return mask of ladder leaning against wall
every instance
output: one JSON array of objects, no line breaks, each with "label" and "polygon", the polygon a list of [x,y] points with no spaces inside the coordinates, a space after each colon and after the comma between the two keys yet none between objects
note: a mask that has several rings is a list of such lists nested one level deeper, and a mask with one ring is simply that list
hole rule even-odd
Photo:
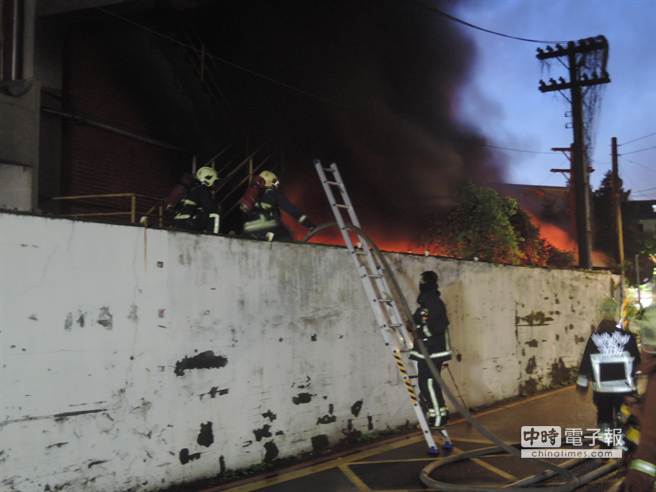
[{"label": "ladder leaning against wall", "polygon": [[[430,428],[418,400],[418,391],[415,365],[409,358],[412,342],[402,318],[396,301],[389,286],[385,269],[372,252],[373,247],[363,233],[357,216],[336,164],[332,163],[329,167],[324,167],[320,160],[315,160],[314,164],[347,249],[357,268],[368,301],[373,311],[379,329],[384,339],[386,346],[390,348],[428,447],[429,454],[437,456],[438,450]],[[448,434],[442,429],[443,436],[448,440]]]}]

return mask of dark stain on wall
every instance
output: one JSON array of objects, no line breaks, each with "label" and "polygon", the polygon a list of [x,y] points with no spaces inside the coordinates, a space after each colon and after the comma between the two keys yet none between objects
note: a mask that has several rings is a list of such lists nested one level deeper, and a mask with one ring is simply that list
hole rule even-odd
[{"label": "dark stain on wall", "polygon": [[207,421],[209,422],[205,423],[200,423],[200,432],[197,438],[197,443],[202,446],[207,447],[211,446],[214,441],[214,437],[212,427],[212,422]]},{"label": "dark stain on wall", "polygon": [[292,402],[296,405],[308,403],[312,400],[313,395],[312,394],[303,392],[298,394],[292,398]]},{"label": "dark stain on wall", "polygon": [[218,369],[226,366],[228,362],[228,359],[222,356],[215,355],[213,351],[209,350],[192,357],[185,357],[181,360],[176,362],[174,373],[178,376],[182,376],[186,370],[197,369]]},{"label": "dark stain on wall", "polygon": [[553,318],[547,315],[541,311],[534,311],[529,314],[525,316],[516,316],[516,326],[548,326],[550,321],[553,321]]},{"label": "dark stain on wall", "polygon": [[537,367],[536,360],[535,356],[532,356],[528,361],[527,365],[525,370],[527,374],[532,374],[535,370]]},{"label": "dark stain on wall", "polygon": [[71,412],[67,412],[55,414],[52,417],[58,422],[64,421],[70,417],[82,415],[87,414],[97,413],[106,411],[108,409],[102,408],[104,409],[84,410]]},{"label": "dark stain on wall", "polygon": [[525,343],[530,347],[532,347],[534,348],[538,346],[538,341],[535,339],[533,339]]},{"label": "dark stain on wall", "polygon": [[220,471],[219,472],[218,476],[221,476],[225,474],[227,467],[226,469],[225,459],[223,455],[222,454],[219,458]]},{"label": "dark stain on wall", "polygon": [[201,453],[196,453],[190,454],[189,450],[187,448],[183,448],[179,453],[179,459],[181,463],[183,465],[195,460],[199,459],[201,455]]},{"label": "dark stain on wall", "polygon": [[317,342],[317,336],[318,335],[314,334],[311,337],[311,341],[315,342],[316,340]]},{"label": "dark stain on wall", "polygon": [[109,460],[95,460],[97,461],[92,461],[88,464],[88,468],[92,468],[94,466],[102,464],[107,462]]},{"label": "dark stain on wall", "polygon": [[68,312],[66,316],[64,325],[64,329],[69,332],[72,328],[73,324],[73,318],[72,313]]},{"label": "dark stain on wall", "polygon": [[553,363],[550,371],[551,381],[551,385],[559,385],[563,386],[571,383],[576,378],[577,368],[567,368],[562,358],[558,358],[558,360]]},{"label": "dark stain on wall", "polygon": [[537,391],[538,382],[534,379],[529,379],[520,385],[519,390],[519,394],[522,396],[529,396],[535,394]]},{"label": "dark stain on wall", "polygon": [[68,444],[68,442],[59,442],[46,446],[46,449],[56,448],[60,448]]},{"label": "dark stain on wall", "polygon": [[201,401],[205,395],[209,395],[211,398],[215,398],[218,394],[220,396],[225,395],[229,393],[229,389],[228,388],[224,389],[219,389],[218,387],[214,386],[206,393],[201,393],[200,396]]},{"label": "dark stain on wall", "polygon": [[267,418],[272,422],[277,419],[277,415],[272,412],[271,410],[266,410],[268,411],[264,413],[263,412],[262,417]]},{"label": "dark stain on wall", "polygon": [[368,415],[367,418],[368,423],[367,426],[368,430],[370,430],[370,431],[374,429],[373,418],[371,415]]},{"label": "dark stain on wall", "polygon": [[317,425],[322,424],[327,424],[332,423],[336,421],[336,416],[334,415],[327,414],[317,419]]},{"label": "dark stain on wall", "polygon": [[272,435],[270,431],[271,428],[269,424],[265,424],[262,428],[259,429],[255,429],[252,431],[255,437],[255,438],[258,442],[262,440],[263,438],[267,437],[272,437]]},{"label": "dark stain on wall", "polygon": [[271,441],[264,444],[265,451],[265,455],[263,461],[267,463],[270,463],[276,459],[279,454],[279,451],[274,441]]},{"label": "dark stain on wall", "polygon": [[328,436],[324,434],[320,434],[312,437],[311,441],[314,453],[319,452],[329,447],[330,443],[329,442]]},{"label": "dark stain on wall", "polygon": [[347,428],[342,430],[342,432],[345,436],[347,442],[357,441],[362,435],[362,433],[354,428],[352,419],[347,420]]},{"label": "dark stain on wall", "polygon": [[354,417],[358,417],[359,414],[362,408],[363,402],[363,400],[357,400],[351,407],[351,412]]},{"label": "dark stain on wall", "polygon": [[581,336],[575,335],[575,343],[579,344],[582,343],[586,342],[586,338]]},{"label": "dark stain on wall", "polygon": [[98,318],[96,322],[108,330],[113,329],[113,316],[110,311],[108,306],[102,306],[99,313]]}]

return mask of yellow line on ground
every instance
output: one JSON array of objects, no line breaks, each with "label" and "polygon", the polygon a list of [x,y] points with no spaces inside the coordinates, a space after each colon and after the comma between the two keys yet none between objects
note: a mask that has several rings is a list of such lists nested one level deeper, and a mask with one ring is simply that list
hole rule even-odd
[{"label": "yellow line on ground", "polygon": [[[475,463],[483,468],[507,480],[516,481],[517,477],[493,465],[478,458],[472,458],[468,461]],[[453,449],[459,454],[464,451],[460,449],[455,447]]]},{"label": "yellow line on ground", "polygon": [[[403,439],[364,451],[332,460],[312,466],[262,479],[246,484],[230,488],[225,485],[206,489],[202,492],[210,492],[222,490],[229,490],[233,492],[248,492],[314,474],[337,467],[342,464],[358,462],[368,457],[403,447],[422,441],[424,437],[420,434],[407,439]],[[495,408],[475,414],[473,417],[477,418],[551,396],[571,389],[573,385],[542,394],[530,397]],[[495,473],[500,472],[505,474],[504,478],[511,475],[483,461],[488,466],[496,469]],[[449,423],[451,425],[464,422],[463,417]],[[463,438],[459,438],[464,442],[477,442],[477,440],[467,441]],[[490,444],[487,440],[480,444]]]},{"label": "yellow line on ground", "polygon": [[364,465],[374,464],[397,463],[411,462],[428,461],[432,461],[436,459],[436,457],[428,457],[424,458],[419,458],[397,459],[375,460],[349,462],[349,465]]},{"label": "yellow line on ground", "polygon": [[371,456],[403,447],[423,441],[423,435],[418,435],[407,439],[403,439],[364,451],[350,455],[347,457],[341,457],[322,463],[268,478],[263,479],[236,487],[230,488],[221,487],[204,489],[204,492],[211,492],[221,490],[229,490],[233,492],[248,492],[296,479],[338,467],[342,464],[347,464],[353,461],[359,461]]},{"label": "yellow line on ground", "polygon": [[451,436],[452,441],[458,441],[468,443],[483,444],[488,445],[492,444],[492,442],[486,439],[478,439],[463,437]]},{"label": "yellow line on ground", "polygon": [[342,464],[337,467],[357,489],[358,491],[363,492],[370,492],[371,490],[361,478],[350,469],[348,464]]}]

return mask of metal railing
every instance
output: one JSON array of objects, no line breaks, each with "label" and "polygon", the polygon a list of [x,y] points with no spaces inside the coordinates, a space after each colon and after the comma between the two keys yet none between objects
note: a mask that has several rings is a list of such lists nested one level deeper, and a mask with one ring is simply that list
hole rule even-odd
[{"label": "metal railing", "polygon": [[[107,208],[112,209],[112,211],[99,211],[56,214],[61,217],[82,218],[123,217],[128,217],[131,224],[137,224],[137,216],[146,217],[157,216],[160,227],[163,225],[163,204],[161,199],[135,193],[105,193],[103,194],[73,195],[52,197],[50,200],[72,202],[77,206]],[[101,205],[96,201],[117,198],[125,198],[129,199],[129,210],[116,210],[110,205]],[[144,200],[155,201],[156,203],[143,213],[139,213],[138,206],[138,199]],[[96,203],[89,203],[90,200]]]}]

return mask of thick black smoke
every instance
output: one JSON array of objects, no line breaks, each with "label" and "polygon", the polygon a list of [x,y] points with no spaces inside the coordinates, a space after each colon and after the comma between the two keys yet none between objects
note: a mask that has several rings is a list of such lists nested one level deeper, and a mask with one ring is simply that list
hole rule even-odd
[{"label": "thick black smoke", "polygon": [[230,137],[277,141],[286,151],[284,184],[300,204],[320,219],[329,219],[327,206],[311,164],[313,158],[339,162],[349,188],[365,226],[391,237],[416,236],[424,216],[451,204],[454,192],[461,180],[500,180],[500,167],[484,149],[484,138],[462,124],[456,96],[471,76],[476,54],[472,42],[453,24],[412,0],[360,0],[286,1],[256,0],[235,2],[216,2],[209,8],[195,10],[193,22],[213,53],[313,94],[302,94],[222,64],[222,88],[229,102]]}]

